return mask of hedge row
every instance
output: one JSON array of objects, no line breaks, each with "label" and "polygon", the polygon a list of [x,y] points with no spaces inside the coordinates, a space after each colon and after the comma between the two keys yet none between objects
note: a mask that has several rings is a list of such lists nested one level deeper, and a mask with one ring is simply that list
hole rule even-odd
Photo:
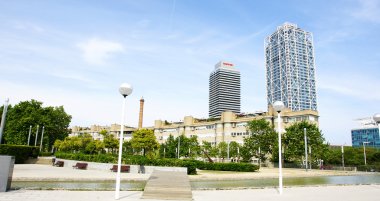
[{"label": "hedge row", "polygon": [[39,156],[53,156],[53,153],[49,152],[41,152],[40,151]]},{"label": "hedge row", "polygon": [[[167,159],[169,158],[159,159],[149,159],[145,157],[141,156],[125,156],[122,160],[124,164],[145,165],[158,166],[183,167],[187,167],[188,174],[197,174],[196,169],[206,170],[229,171],[252,172],[258,170],[258,166],[252,164],[244,163],[210,163],[201,161],[193,160]],[[117,156],[108,154],[91,155],[87,155],[79,153],[75,154],[67,153],[56,153],[55,157],[64,159],[96,162],[107,163],[117,163]]]},{"label": "hedge row", "polygon": [[110,163],[116,163],[117,161],[117,156],[109,154],[105,154],[91,155],[79,153],[70,153],[56,152],[55,155],[55,157],[65,159],[72,160],[87,161],[91,162]]},{"label": "hedge row", "polygon": [[380,164],[377,164],[373,165],[368,165],[364,166],[366,165],[357,166],[357,170],[359,171],[374,172],[380,172]]},{"label": "hedge row", "polygon": [[0,144],[0,155],[10,155],[15,157],[15,163],[17,164],[21,164],[25,162],[29,157],[36,158],[38,157],[39,153],[39,147],[35,146],[16,145]]}]

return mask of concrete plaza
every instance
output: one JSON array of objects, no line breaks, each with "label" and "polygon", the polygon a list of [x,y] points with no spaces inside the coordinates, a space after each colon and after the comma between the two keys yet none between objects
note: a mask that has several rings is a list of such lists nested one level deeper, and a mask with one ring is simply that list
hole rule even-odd
[{"label": "concrete plaza", "polygon": [[[284,195],[279,195],[277,189],[257,189],[235,190],[223,190],[201,191],[193,191],[193,197],[195,201],[211,201],[215,200],[220,201],[249,201],[253,200],[266,201],[270,201],[274,200],[279,201],[335,201],[339,200],[350,201],[371,201],[379,199],[380,191],[380,185],[360,185],[356,186],[335,186],[313,187],[299,187],[285,188],[283,194]],[[114,201],[114,191],[66,191],[26,190],[16,190],[4,193],[0,193],[0,200],[3,201],[81,201],[92,201],[96,200],[103,201]],[[131,201],[141,201],[139,200],[154,201],[149,199],[141,199],[143,191],[122,191],[120,200]]]},{"label": "concrete plaza", "polygon": [[[276,188],[254,189],[230,190],[193,190],[192,193],[194,201],[210,201],[214,200],[223,201],[234,201],[257,200],[264,201],[268,200],[293,201],[335,201],[341,199],[345,201],[367,201],[378,200],[380,195],[380,185],[355,185],[351,186],[324,186],[302,187],[295,187],[285,188],[281,197]],[[31,164],[15,165],[13,176],[14,181],[87,181],[110,180],[115,180],[115,173],[109,171],[89,170],[78,170],[70,168],[60,168],[49,165]],[[95,200],[108,201],[114,200],[114,191],[77,191],[55,190],[21,190],[23,189],[0,193],[0,201],[91,201]],[[271,169],[267,168],[255,173],[242,173],[220,172],[213,173],[209,171],[200,171],[198,175],[188,177],[191,180],[201,180],[230,179],[233,177],[236,179],[249,179],[272,178],[276,177],[279,169]],[[297,169],[285,169],[285,177],[312,176],[317,176],[365,174],[379,174],[377,173],[366,173],[335,171],[327,171],[315,170],[308,172]],[[121,200],[130,201],[144,200],[148,201],[151,199],[141,199],[143,191],[122,191],[120,194]],[[150,174],[139,174],[127,173],[122,175],[122,181],[133,180],[147,180]]]}]

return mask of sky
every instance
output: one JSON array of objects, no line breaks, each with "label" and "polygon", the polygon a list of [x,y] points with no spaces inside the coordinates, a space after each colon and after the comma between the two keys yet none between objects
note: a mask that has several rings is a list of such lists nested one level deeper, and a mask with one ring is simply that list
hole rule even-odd
[{"label": "sky", "polygon": [[315,50],[317,97],[320,128],[329,144],[351,144],[350,129],[358,127],[354,119],[372,116],[380,111],[380,36],[380,1],[374,0],[287,0],[248,1],[244,0],[112,0],[105,1],[65,0],[0,0],[0,105],[9,97],[11,105],[33,99],[43,102],[45,106],[63,106],[68,114],[72,115],[71,126],[109,125],[113,123],[120,123],[123,98],[118,91],[120,84],[126,82],[133,86],[133,92],[126,100],[126,124],[137,127],[140,97],[144,97],[145,101],[143,126],[153,126],[155,120],[181,121],[187,114],[199,118],[208,118],[208,80],[215,64],[222,60],[231,62],[241,71],[241,112],[267,111],[265,71],[264,39],[285,22],[295,23],[302,29],[313,33]]}]

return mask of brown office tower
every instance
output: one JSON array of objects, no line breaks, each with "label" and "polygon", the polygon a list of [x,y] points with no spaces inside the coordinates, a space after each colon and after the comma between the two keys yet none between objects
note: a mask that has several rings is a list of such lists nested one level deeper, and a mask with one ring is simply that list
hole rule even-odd
[{"label": "brown office tower", "polygon": [[140,100],[140,107],[139,118],[138,129],[141,129],[142,127],[143,119],[143,115],[144,101],[143,96]]}]

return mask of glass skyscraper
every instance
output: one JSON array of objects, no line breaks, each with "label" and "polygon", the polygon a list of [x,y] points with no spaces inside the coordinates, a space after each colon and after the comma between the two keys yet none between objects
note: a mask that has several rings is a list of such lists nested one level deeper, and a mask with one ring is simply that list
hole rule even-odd
[{"label": "glass skyscraper", "polygon": [[355,147],[359,147],[363,146],[363,141],[369,147],[380,148],[380,128],[373,119],[372,117],[366,117],[368,118],[363,118],[355,120],[359,123],[359,124],[358,128],[352,129],[351,132],[352,146]]},{"label": "glass skyscraper", "polygon": [[276,32],[267,37],[265,41],[266,72],[267,94],[267,99],[268,105],[272,105],[276,101],[280,100],[284,102],[285,106],[289,108],[293,111],[308,110],[306,109],[317,110],[317,100],[316,93],[314,51],[312,33],[299,29],[296,24],[284,23],[283,25],[278,27]]},{"label": "glass skyscraper", "polygon": [[380,139],[379,128],[377,127],[372,127],[374,128],[370,128],[352,129],[351,132],[352,146],[355,147],[359,147],[363,146],[363,142],[369,143],[365,145],[369,147],[380,148]]},{"label": "glass skyscraper", "polygon": [[220,117],[222,112],[227,111],[231,111],[235,113],[240,113],[240,103],[241,99],[240,92],[240,71],[234,68],[234,64],[227,62],[221,61],[215,65],[215,70],[210,74],[209,83],[209,117]]}]

